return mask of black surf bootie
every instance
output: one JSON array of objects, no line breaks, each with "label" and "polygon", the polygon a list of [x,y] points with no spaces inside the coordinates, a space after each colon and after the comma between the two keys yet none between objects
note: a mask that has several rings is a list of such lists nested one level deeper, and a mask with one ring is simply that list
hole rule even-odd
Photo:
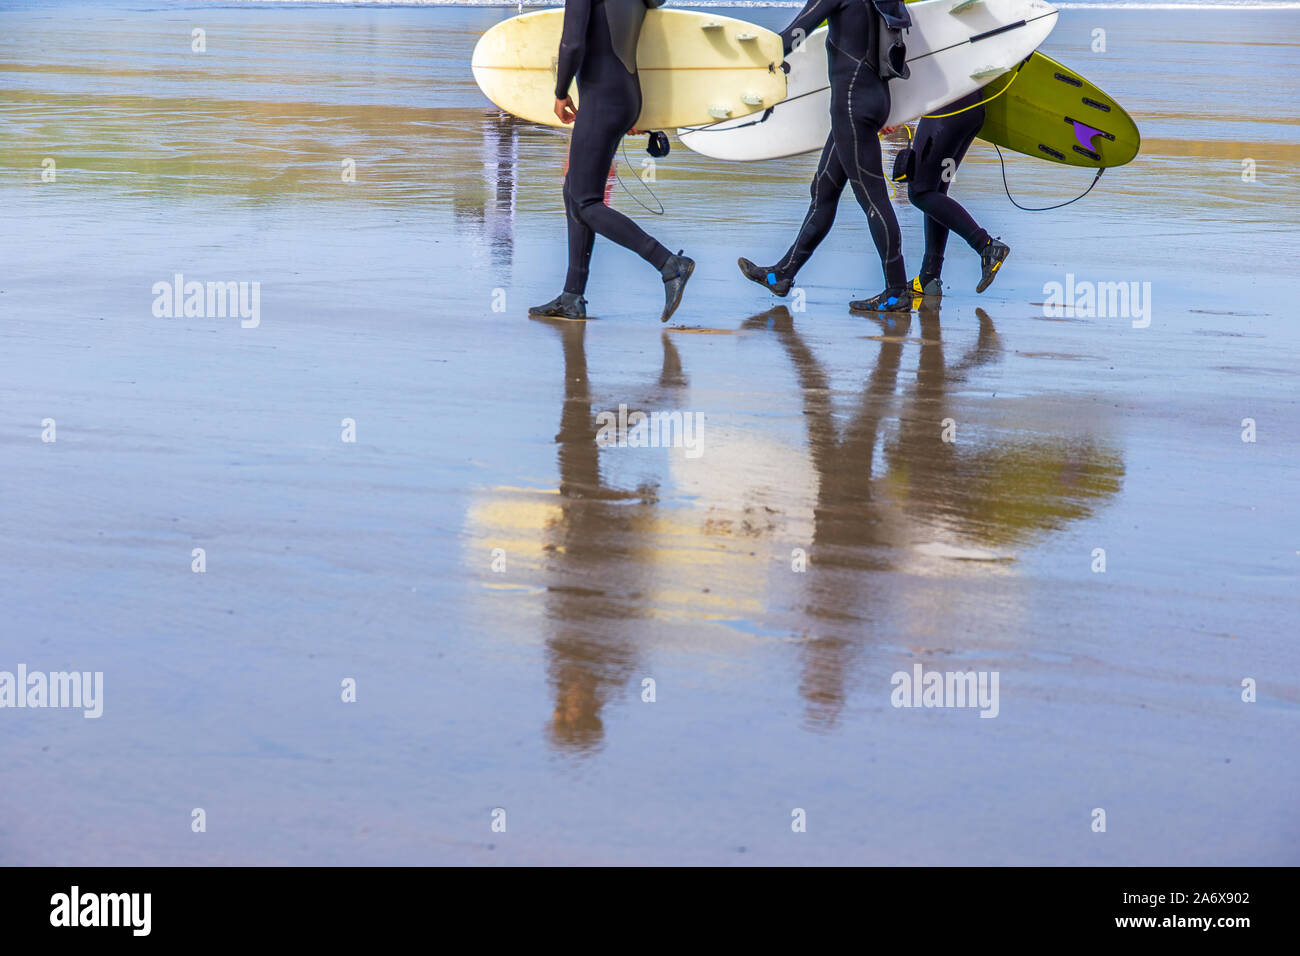
[{"label": "black surf bootie", "polygon": [[851,301],[849,306],[851,311],[866,313],[906,313],[911,311],[913,298],[912,294],[909,290],[901,288],[887,289],[868,299]]},{"label": "black surf bootie", "polygon": [[774,268],[764,268],[741,256],[738,260],[738,266],[745,277],[756,283],[761,285],[770,292],[780,297],[786,297],[793,286],[793,278],[778,278]]},{"label": "black surf bootie", "polygon": [[1010,252],[1009,246],[996,239],[990,239],[981,251],[981,278],[976,288],[976,293],[982,293],[994,280],[997,273]]},{"label": "black surf bootie", "polygon": [[542,305],[530,307],[529,312],[530,316],[545,317],[553,317],[584,321],[587,317],[586,310],[586,300],[580,295],[575,293],[563,292],[560,296]]},{"label": "black surf bootie", "polygon": [[679,306],[687,283],[695,267],[694,260],[683,255],[680,250],[677,254],[670,256],[661,271],[665,289],[665,303],[660,322],[667,322]]}]

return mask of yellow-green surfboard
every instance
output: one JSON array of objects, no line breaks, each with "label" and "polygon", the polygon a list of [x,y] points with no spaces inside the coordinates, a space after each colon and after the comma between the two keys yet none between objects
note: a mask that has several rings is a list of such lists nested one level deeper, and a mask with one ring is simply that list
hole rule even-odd
[{"label": "yellow-green surfboard", "polygon": [[1036,51],[1017,69],[994,80],[985,87],[985,95],[992,98],[985,106],[986,116],[978,138],[1039,159],[1075,166],[1098,168],[1127,164],[1138,154],[1141,136],[1132,118],[1114,99],[1076,72]]}]

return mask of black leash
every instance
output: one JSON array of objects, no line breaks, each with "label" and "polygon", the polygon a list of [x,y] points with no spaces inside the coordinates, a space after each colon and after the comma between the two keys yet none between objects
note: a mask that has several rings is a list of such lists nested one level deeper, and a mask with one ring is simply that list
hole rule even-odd
[{"label": "black leash", "polygon": [[615,177],[625,192],[647,212],[657,215],[662,215],[666,212],[663,203],[644,180],[639,176],[626,153],[626,138],[621,143],[622,154],[630,170],[635,177],[659,206],[658,210],[653,209],[646,205],[640,198],[633,194],[615,170]]},{"label": "black leash", "polygon": [[1010,193],[1007,181],[1004,159],[997,145],[993,144],[1000,160],[1004,189],[1010,201],[1018,208],[1025,211],[1046,211],[1064,207],[1085,197],[1095,187],[1106,167],[1098,168],[1095,178],[1086,190],[1081,194],[1066,202],[1046,207],[1025,207],[1015,200]]}]

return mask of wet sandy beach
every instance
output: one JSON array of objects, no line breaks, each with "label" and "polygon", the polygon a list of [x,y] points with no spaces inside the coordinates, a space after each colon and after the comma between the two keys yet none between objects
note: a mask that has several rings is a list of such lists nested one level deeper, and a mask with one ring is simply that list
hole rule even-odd
[{"label": "wet sandy beach", "polygon": [[[528,320],[527,306],[557,294],[565,261],[560,183],[568,137],[502,118],[476,89],[466,66],[473,38],[512,9],[170,3],[0,5],[0,670],[103,671],[103,717],[68,710],[0,710],[7,787],[0,799],[0,861],[10,864],[635,864],[1298,864],[1300,338],[1294,295],[1300,213],[1300,122],[1294,114],[1300,11],[1065,10],[1045,49],[1125,103],[1143,131],[1143,152],[1065,210],[1025,214],[1008,203],[996,154],[977,143],[952,191],[1013,253],[994,286],[976,297],[977,259],[950,243],[943,304],[891,323],[849,315],[845,304],[881,284],[863,216],[846,198],[834,233],[800,277],[803,298],[777,301],[739,276],[736,255],[769,262],[785,249],[803,215],[815,155],[743,167],[674,148],[649,185],[666,210],[653,217],[634,140],[612,202],[700,264],[672,326],[658,324],[659,279],[632,255],[598,240],[586,324]],[[893,674],[922,671],[997,673],[998,710],[892,706]],[[260,283],[257,317],[156,317],[154,287],[184,280]],[[692,416],[699,448],[601,447],[600,423],[621,408]],[[1005,176],[1017,201],[1039,207],[1078,195],[1092,175],[1008,155]],[[1046,308],[1050,284],[1122,283],[1138,292],[1128,311]],[[920,218],[898,197],[909,267],[921,261]],[[752,8],[726,13],[780,27],[792,10]],[[1108,53],[1090,51],[1094,29],[1106,29]]]}]

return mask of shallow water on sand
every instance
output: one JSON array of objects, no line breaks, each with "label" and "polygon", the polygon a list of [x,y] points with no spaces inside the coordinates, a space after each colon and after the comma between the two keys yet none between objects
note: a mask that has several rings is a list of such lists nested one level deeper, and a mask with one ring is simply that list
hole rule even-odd
[{"label": "shallow water on sand", "polygon": [[[659,282],[634,256],[598,242],[587,325],[527,321],[526,306],[555,295],[562,275],[564,134],[503,120],[478,93],[465,67],[473,39],[507,10],[144,3],[0,5],[0,453],[7,492],[0,508],[0,669],[104,671],[104,717],[35,709],[0,713],[10,771],[25,784],[0,796],[0,858],[8,862],[480,862],[1293,863],[1297,858],[1297,619],[1300,338],[1291,291],[1300,244],[1300,123],[1293,115],[1300,13],[1066,9],[1045,49],[1124,102],[1143,130],[1143,153],[1066,210],[1029,215],[1006,202],[997,157],[977,144],[952,191],[1015,251],[992,289],[975,297],[976,259],[951,242],[943,306],[889,324],[850,316],[844,304],[880,285],[862,214],[846,199],[835,232],[801,276],[806,300],[776,302],[738,276],[734,258],[775,259],[798,227],[815,156],[737,167],[675,148],[650,185],[667,212],[652,218],[615,182],[612,201],[700,262],[684,306],[667,330],[654,320]],[[925,670],[998,672],[999,712],[891,707],[892,674]],[[185,279],[260,282],[259,324],[228,318],[154,318],[154,283]],[[700,416],[700,450],[597,446],[598,416],[621,408]],[[1044,314],[1050,283],[1136,282],[1147,315]],[[1092,175],[1009,155],[1006,178],[1020,203],[1045,206],[1079,194]],[[650,206],[637,144],[630,140],[621,183]],[[909,261],[920,261],[919,220],[898,198]],[[752,8],[736,15],[779,27],[790,11]],[[192,808],[207,810],[208,833],[189,832]],[[791,833],[791,809],[808,811],[808,832]],[[343,679],[357,680],[357,703],[339,702]],[[493,808],[507,809],[508,832],[491,832]],[[1258,702],[1241,702],[1243,679],[1258,682]]]}]

